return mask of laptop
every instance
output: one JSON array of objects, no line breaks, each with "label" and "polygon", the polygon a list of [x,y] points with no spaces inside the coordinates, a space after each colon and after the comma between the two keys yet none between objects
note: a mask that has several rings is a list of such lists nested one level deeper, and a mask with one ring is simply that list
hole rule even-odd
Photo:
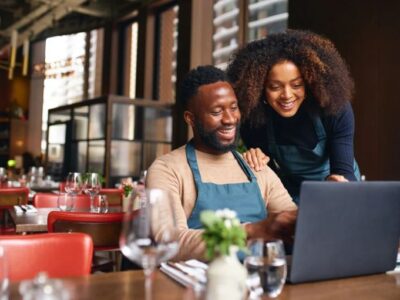
[{"label": "laptop", "polygon": [[385,272],[395,268],[400,236],[400,182],[375,182],[371,181],[342,183],[330,182],[310,182],[302,183],[301,188],[298,217],[296,227],[295,238],[288,277],[289,282],[297,283],[347,277]]}]

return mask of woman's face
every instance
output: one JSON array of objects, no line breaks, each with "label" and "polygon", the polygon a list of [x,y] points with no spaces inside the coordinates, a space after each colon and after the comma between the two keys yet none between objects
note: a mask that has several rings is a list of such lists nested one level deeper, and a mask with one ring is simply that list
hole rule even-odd
[{"label": "woman's face", "polygon": [[265,93],[267,101],[272,108],[280,115],[288,118],[294,116],[305,99],[305,87],[303,79],[297,66],[293,63],[289,61],[283,61],[274,65],[271,69],[268,75],[265,88]]}]

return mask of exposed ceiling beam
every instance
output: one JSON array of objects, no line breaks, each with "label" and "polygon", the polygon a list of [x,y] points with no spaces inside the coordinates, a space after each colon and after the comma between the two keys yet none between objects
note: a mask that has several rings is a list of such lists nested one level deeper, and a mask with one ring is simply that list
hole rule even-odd
[{"label": "exposed ceiling beam", "polygon": [[[17,48],[22,45],[23,41],[27,39],[32,39],[43,31],[47,28],[53,26],[54,22],[58,21],[71,12],[74,8],[78,7],[82,4],[88,0],[61,0],[53,9],[49,11],[43,16],[35,21],[32,25],[27,28],[22,32],[20,32],[18,37],[17,44]],[[5,50],[10,46],[8,45],[0,49],[0,53]]]},{"label": "exposed ceiling beam", "polygon": [[108,11],[99,9],[83,7],[79,6],[81,7],[77,7],[73,8],[73,11],[83,14],[95,17],[106,18],[111,16],[112,15],[111,11]]},{"label": "exposed ceiling beam", "polygon": [[2,32],[2,35],[6,35],[11,36],[12,31],[14,30],[18,30],[23,27],[31,23],[46,13],[50,10],[59,5],[64,0],[55,0],[48,4],[42,5],[37,8],[22,18],[18,21],[14,23]]}]

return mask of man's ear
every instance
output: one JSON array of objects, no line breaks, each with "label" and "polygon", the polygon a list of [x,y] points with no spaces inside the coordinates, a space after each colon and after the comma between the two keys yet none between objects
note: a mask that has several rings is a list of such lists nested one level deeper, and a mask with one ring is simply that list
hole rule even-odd
[{"label": "man's ear", "polygon": [[185,122],[189,125],[189,126],[194,127],[194,117],[193,113],[187,110],[185,110],[183,115],[184,117]]}]

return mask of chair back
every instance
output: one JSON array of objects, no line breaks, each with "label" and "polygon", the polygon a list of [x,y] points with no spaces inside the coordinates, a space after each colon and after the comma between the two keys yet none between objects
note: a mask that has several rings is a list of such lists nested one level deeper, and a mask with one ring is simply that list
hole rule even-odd
[{"label": "chair back", "polygon": [[22,188],[0,188],[0,207],[4,207],[22,204],[26,204],[28,201],[29,193],[29,189],[25,187],[20,187]]},{"label": "chair back", "polygon": [[0,245],[5,249],[8,266],[8,273],[11,281],[16,281],[34,278],[38,272],[45,271],[49,277],[61,277],[80,276],[90,274],[93,251],[93,243],[89,235],[81,233],[65,234],[67,233],[49,233],[47,234],[18,235],[0,236]]},{"label": "chair back", "polygon": [[97,250],[110,250],[119,248],[119,239],[122,228],[122,224],[124,213],[110,213],[104,214],[80,212],[66,212],[54,211],[49,213],[47,225],[48,225],[48,232],[82,232],[91,236],[93,241],[94,249]]},{"label": "chair back", "polygon": [[122,189],[112,188],[104,188],[100,190],[99,194],[108,196],[107,197],[107,198],[109,206],[120,206],[122,205],[123,191]]},{"label": "chair back", "polygon": [[[40,208],[48,208],[57,207],[58,205],[58,200],[59,194],[49,193],[36,193],[33,199],[33,203],[35,207]],[[90,207],[90,198],[88,195],[84,194],[74,196],[75,200],[74,209],[89,209]]]}]

